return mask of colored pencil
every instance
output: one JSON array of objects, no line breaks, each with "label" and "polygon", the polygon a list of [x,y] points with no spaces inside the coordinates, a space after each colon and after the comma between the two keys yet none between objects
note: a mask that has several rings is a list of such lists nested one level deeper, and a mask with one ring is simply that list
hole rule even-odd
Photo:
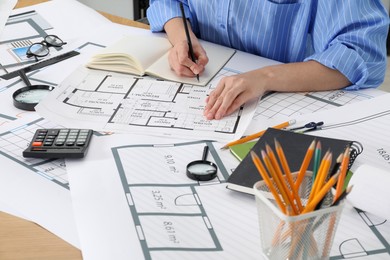
[{"label": "colored pencil", "polygon": [[300,212],[299,211],[296,206],[294,202],[297,199],[294,197],[294,193],[291,193],[286,183],[286,179],[283,175],[274,153],[270,146],[266,143],[266,151],[274,170],[275,170],[276,176],[287,195],[290,203],[292,212],[293,214],[291,215],[296,215]]},{"label": "colored pencil", "polygon": [[295,187],[298,192],[299,190],[299,188],[304,177],[306,173],[308,167],[312,158],[314,151],[315,144],[315,140],[313,140],[311,144],[309,146],[306,153],[300,168],[297,178],[295,182]]},{"label": "colored pencil", "polygon": [[282,201],[281,201],[280,197],[273,184],[269,177],[265,168],[260,159],[255,152],[251,151],[250,152],[251,156],[254,163],[259,173],[266,184],[268,188],[273,195],[277,204],[283,213],[286,214],[286,208]]},{"label": "colored pencil", "polygon": [[[222,149],[226,149],[233,145],[244,143],[255,139],[260,137],[264,134],[266,130],[262,130],[262,131],[256,133],[242,138],[228,143],[222,147],[220,148]],[[273,126],[272,128],[278,129],[282,129],[294,124],[295,124],[296,121],[295,120],[291,120],[282,123],[278,125]]]},{"label": "colored pencil", "polygon": [[329,192],[331,188],[337,181],[338,177],[340,173],[337,173],[328,180],[328,181],[320,190],[315,196],[312,200],[312,201],[307,204],[302,212],[302,214],[310,212],[314,210],[317,205],[325,195]]},{"label": "colored pencil", "polygon": [[348,168],[349,161],[350,155],[350,147],[347,147],[345,150],[341,164],[340,169],[340,173],[339,178],[337,182],[335,196],[334,195],[334,200],[338,200],[336,199],[341,195],[343,191],[345,178]]},{"label": "colored pencil", "polygon": [[268,156],[264,150],[262,150],[261,153],[262,153],[262,157],[266,167],[272,178],[272,179],[275,183],[277,188],[283,199],[285,204],[286,204],[286,210],[289,210],[292,206],[291,200],[285,189],[284,189],[282,184],[279,180],[276,173]]},{"label": "colored pencil", "polygon": [[293,180],[289,165],[286,158],[282,147],[279,142],[275,139],[275,148],[277,153],[283,169],[290,187],[291,187],[292,192],[295,200],[298,207],[299,213],[303,208],[300,197],[298,194],[298,192],[294,184],[294,180]]}]

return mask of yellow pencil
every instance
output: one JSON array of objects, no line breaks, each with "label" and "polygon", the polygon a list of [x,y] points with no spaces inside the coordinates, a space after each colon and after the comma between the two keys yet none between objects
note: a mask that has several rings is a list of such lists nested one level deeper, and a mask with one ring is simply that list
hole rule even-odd
[{"label": "yellow pencil", "polygon": [[266,143],[266,151],[267,153],[274,170],[275,170],[276,176],[282,186],[281,188],[284,189],[289,199],[291,205],[291,209],[294,216],[295,215],[299,214],[299,211],[297,207],[294,202],[295,200],[296,202],[295,194],[289,191],[291,190],[287,187],[286,181],[283,175],[275,155],[273,151],[270,146]]},{"label": "yellow pencil", "polygon": [[349,161],[350,155],[350,147],[348,146],[345,150],[343,157],[342,162],[340,166],[340,173],[339,178],[337,182],[335,196],[334,195],[334,200],[335,200],[342,194],[345,178],[348,168]]},{"label": "yellow pencil", "polygon": [[[222,149],[226,149],[233,145],[244,143],[249,141],[260,137],[264,134],[266,130],[262,130],[262,131],[256,133],[242,138],[228,143],[222,147],[220,148]],[[289,120],[291,121],[287,121],[280,124],[272,127],[273,128],[278,129],[282,129],[294,124],[295,124],[296,121],[294,120]]]},{"label": "yellow pencil", "polygon": [[313,140],[311,144],[309,146],[307,151],[300,168],[297,178],[295,182],[295,188],[298,192],[300,187],[300,186],[305,175],[308,167],[309,165],[314,152],[315,146],[315,140]]},{"label": "yellow pencil", "polygon": [[313,211],[317,205],[337,181],[339,173],[337,173],[328,180],[328,181],[320,190],[314,197],[311,202],[308,203],[302,212],[302,214],[304,214]]},{"label": "yellow pencil", "polygon": [[275,183],[283,199],[285,204],[286,204],[286,208],[292,208],[293,211],[294,209],[292,206],[292,200],[287,191],[284,189],[282,184],[278,178],[278,177],[266,152],[262,150],[261,152],[262,154],[263,160],[272,178],[272,179]]},{"label": "yellow pencil", "polygon": [[324,184],[326,180],[326,178],[328,174],[332,159],[332,153],[328,151],[327,151],[322,161],[321,161],[317,176],[314,181],[309,198],[308,202],[310,202],[313,197],[317,194]]},{"label": "yellow pencil", "polygon": [[262,178],[266,184],[273,195],[277,204],[283,213],[286,214],[286,208],[282,201],[281,201],[280,197],[268,175],[266,170],[260,159],[256,154],[255,152],[251,151],[250,152],[251,156],[254,163],[256,167]]},{"label": "yellow pencil", "polygon": [[290,187],[291,187],[293,193],[293,197],[295,198],[298,208],[299,212],[303,209],[301,201],[295,186],[294,183],[290,169],[286,158],[282,147],[279,142],[275,139],[275,148],[277,152],[279,158],[283,169]]}]

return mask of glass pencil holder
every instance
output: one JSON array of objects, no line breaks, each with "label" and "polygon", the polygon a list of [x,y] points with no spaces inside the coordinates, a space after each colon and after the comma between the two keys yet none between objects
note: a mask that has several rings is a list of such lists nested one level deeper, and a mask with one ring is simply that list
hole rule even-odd
[{"label": "glass pencil holder", "polygon": [[[264,181],[258,181],[254,186],[254,192],[256,199],[262,252],[267,259],[275,259],[279,260],[290,259],[314,259],[328,259],[337,227],[344,204],[340,203],[337,205],[324,207],[307,213],[295,215],[288,215],[283,212],[276,202],[274,196]],[[312,173],[308,171],[304,177],[298,193],[303,208],[305,207],[309,197],[312,184]],[[324,198],[322,205],[331,204],[334,198],[330,191]],[[298,173],[293,173],[294,182]],[[277,190],[279,197],[281,191]]]}]

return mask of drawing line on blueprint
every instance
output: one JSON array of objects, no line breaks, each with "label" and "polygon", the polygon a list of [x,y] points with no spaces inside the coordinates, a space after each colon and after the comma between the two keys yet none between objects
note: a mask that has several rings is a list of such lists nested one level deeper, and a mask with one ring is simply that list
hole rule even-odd
[{"label": "drawing line on blueprint", "polygon": [[[185,166],[179,164],[181,157],[202,149],[206,143],[209,147],[213,159],[220,169],[219,177],[210,184],[225,182],[229,174],[224,167],[211,142],[196,141],[184,143],[167,145],[131,145],[111,148],[127,199],[134,224],[138,233],[140,245],[143,251],[145,259],[152,259],[151,253],[170,251],[205,252],[223,250],[215,232],[195,188],[200,185],[197,181],[190,180],[178,171],[177,167],[181,168]],[[142,169],[138,171],[131,170],[126,166],[136,161],[135,169],[139,169],[137,165],[142,164],[144,159],[140,152],[140,158],[133,156],[130,163],[127,155],[134,154],[134,149],[148,149],[149,158],[156,159],[154,167],[149,168],[148,175],[149,182],[145,182],[143,178],[144,173]],[[186,242],[182,241],[183,236],[198,237]],[[165,172],[157,171],[156,164],[161,168],[165,163]],[[156,222],[161,224],[160,229],[154,227]],[[194,227],[197,232],[190,232]],[[165,176],[169,171],[172,175]],[[165,158],[158,161],[157,158]],[[165,175],[162,180],[161,175]]]},{"label": "drawing line on blueprint", "polygon": [[[241,114],[243,107],[227,120],[213,121],[205,120],[203,115],[204,103],[199,100],[212,90],[209,88],[183,84],[179,83],[124,75],[107,73],[104,76],[90,72],[78,86],[72,86],[64,90],[58,98],[62,103],[78,109],[76,114],[95,117],[104,118],[107,125],[114,124],[133,126],[154,127],[172,128],[188,130],[201,129],[214,129],[215,132],[224,133],[235,133]],[[88,86],[83,85],[85,82],[93,82],[93,86],[88,83]],[[183,111],[189,111],[184,114]]]},{"label": "drawing line on blueprint", "polygon": [[254,117],[255,120],[264,119],[269,119],[278,116],[282,116],[291,117],[314,112],[321,111],[356,102],[368,99],[373,97],[354,91],[337,90],[333,91],[314,92],[304,93],[278,93],[274,92],[266,94],[259,102]]},{"label": "drawing line on blueprint", "polygon": [[0,154],[4,157],[9,159],[15,162],[29,170],[69,190],[69,184],[66,172],[65,162],[64,159],[45,159],[23,158],[22,153],[28,146],[37,129],[44,128],[54,128],[59,126],[41,118],[19,127],[0,133]]}]

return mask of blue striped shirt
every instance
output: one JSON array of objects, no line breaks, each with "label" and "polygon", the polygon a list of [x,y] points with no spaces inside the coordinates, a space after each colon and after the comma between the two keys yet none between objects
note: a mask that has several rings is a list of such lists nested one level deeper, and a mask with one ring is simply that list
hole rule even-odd
[{"label": "blue striped shirt", "polygon": [[[380,0],[190,0],[182,0],[185,7],[186,16],[190,21],[192,29],[197,36],[202,39],[282,62],[294,62],[314,60],[330,68],[339,70],[354,84],[347,89],[354,89],[376,87],[383,82],[386,69],[386,36],[388,31],[389,17]],[[151,0],[147,15],[153,32],[163,31],[165,23],[172,18],[181,16],[178,0]]]}]

